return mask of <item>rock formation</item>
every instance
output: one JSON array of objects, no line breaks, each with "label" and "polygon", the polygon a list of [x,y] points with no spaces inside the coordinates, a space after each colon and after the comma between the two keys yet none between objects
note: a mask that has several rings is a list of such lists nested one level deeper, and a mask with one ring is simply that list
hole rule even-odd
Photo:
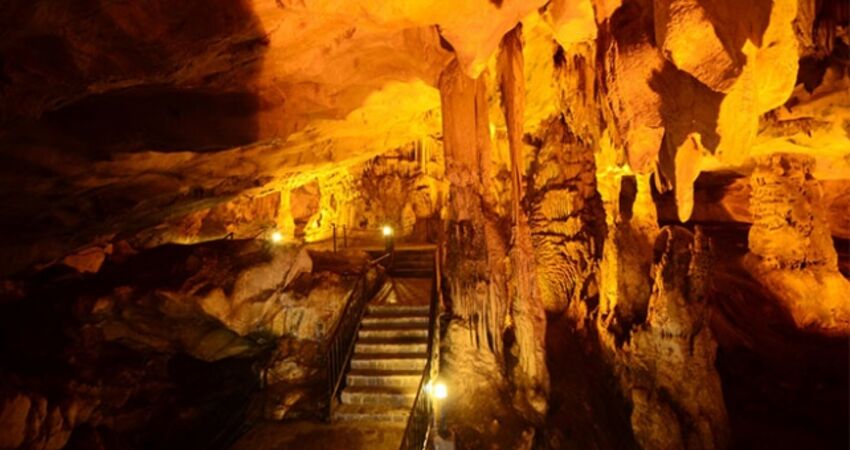
[{"label": "rock formation", "polygon": [[754,222],[749,234],[750,257],[747,264],[750,272],[783,303],[800,328],[814,328],[824,332],[845,335],[850,331],[850,306],[846,295],[850,290],[850,281],[838,272],[836,251],[821,201],[821,186],[812,176],[813,159],[809,157],[776,154],[759,159],[752,175],[752,192],[751,199]]}]

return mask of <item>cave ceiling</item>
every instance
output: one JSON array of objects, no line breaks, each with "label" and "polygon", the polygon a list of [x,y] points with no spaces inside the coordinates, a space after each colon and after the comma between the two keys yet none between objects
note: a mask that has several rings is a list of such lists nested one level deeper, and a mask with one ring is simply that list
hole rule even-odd
[{"label": "cave ceiling", "polygon": [[[13,259],[29,262],[58,257],[74,248],[135,231],[243,193],[267,193],[303,184],[315,176],[350,166],[424,137],[441,138],[440,96],[435,86],[443,69],[455,58],[468,76],[495,77],[495,57],[504,34],[523,23],[526,87],[525,132],[535,134],[547,117],[559,112],[553,65],[565,48],[595,42],[598,91],[605,123],[591,132],[601,153],[612,152],[617,169],[632,173],[657,172],[660,187],[674,190],[680,220],[688,220],[693,209],[694,183],[701,173],[749,172],[753,157],[778,151],[809,154],[818,159],[814,173],[818,179],[850,180],[850,97],[845,63],[816,66],[817,80],[806,85],[800,61],[829,59],[818,35],[816,3],[792,0],[758,1],[740,15],[735,1],[657,0],[554,0],[352,1],[330,0],[212,0],[119,2],[100,0],[61,2],[9,0],[0,5],[0,185],[2,243]],[[495,81],[490,83],[491,128],[504,129]],[[836,42],[847,42],[847,28]]]}]

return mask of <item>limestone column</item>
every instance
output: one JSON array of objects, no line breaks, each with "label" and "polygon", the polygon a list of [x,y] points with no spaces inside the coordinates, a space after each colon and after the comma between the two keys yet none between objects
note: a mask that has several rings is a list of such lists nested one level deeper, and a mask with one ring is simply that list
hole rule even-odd
[{"label": "limestone column", "polygon": [[453,61],[443,72],[439,81],[441,100],[446,175],[449,185],[446,220],[446,261],[444,272],[449,290],[453,314],[468,326],[470,344],[473,348],[489,350],[496,356],[501,356],[502,329],[506,313],[505,274],[504,262],[506,251],[495,220],[485,209],[482,193],[489,181],[485,175],[489,170],[489,135],[486,102],[486,83],[483,75],[477,79],[471,79],[463,73],[457,61]]},{"label": "limestone column", "polygon": [[518,354],[518,362],[514,375],[514,381],[525,398],[538,414],[544,415],[547,409],[549,382],[545,356],[546,317],[538,286],[534,254],[528,217],[522,206],[524,162],[522,141],[525,92],[521,35],[521,25],[504,35],[498,62],[502,103],[506,121],[511,159],[512,227],[512,245],[510,251],[511,270],[510,281],[511,312],[513,317]]}]

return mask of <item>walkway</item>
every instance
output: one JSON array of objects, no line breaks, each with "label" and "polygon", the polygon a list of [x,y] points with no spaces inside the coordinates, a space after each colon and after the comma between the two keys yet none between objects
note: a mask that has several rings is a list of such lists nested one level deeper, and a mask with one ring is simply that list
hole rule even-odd
[{"label": "walkway", "polygon": [[[325,423],[313,421],[267,422],[255,427],[244,436],[233,446],[231,450],[253,450],[257,449],[272,450],[398,450],[405,430],[406,421],[381,421],[369,420],[368,414],[365,420],[336,420],[331,423]],[[432,250],[433,246],[406,246],[397,250],[396,259],[398,270],[392,270],[380,291],[369,303],[369,307],[388,308],[400,307],[405,308],[429,305],[433,282],[432,273],[425,278],[417,264],[404,262],[412,256],[404,253],[420,253],[424,250]],[[376,332],[367,328],[366,332]]]}]

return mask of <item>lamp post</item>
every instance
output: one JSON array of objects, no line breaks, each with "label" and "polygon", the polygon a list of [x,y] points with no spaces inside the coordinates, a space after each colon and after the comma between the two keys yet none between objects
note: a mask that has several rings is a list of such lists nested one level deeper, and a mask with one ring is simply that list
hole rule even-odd
[{"label": "lamp post", "polygon": [[435,423],[432,424],[435,432],[435,439],[434,444],[436,450],[450,449],[454,449],[453,436],[447,435],[445,420],[442,409],[442,401],[446,399],[448,394],[447,388],[445,384],[438,380],[431,380],[427,386],[427,390],[430,395],[430,399],[432,403],[432,416]]}]

